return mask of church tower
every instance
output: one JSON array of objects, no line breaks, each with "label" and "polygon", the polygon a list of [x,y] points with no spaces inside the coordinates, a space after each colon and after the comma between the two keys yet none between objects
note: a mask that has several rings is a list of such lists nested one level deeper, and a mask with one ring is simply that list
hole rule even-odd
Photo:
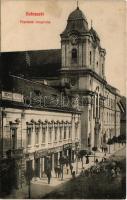
[{"label": "church tower", "polygon": [[85,16],[78,6],[68,17],[67,24],[65,30],[61,34],[61,45],[62,59],[62,63],[60,71],[60,75],[61,85],[69,88],[69,94],[79,99],[79,107],[82,111],[81,139],[82,145],[82,149],[89,146],[93,147],[98,145],[100,140],[99,135],[101,125],[100,112],[102,112],[99,106],[103,100],[104,86],[102,85],[106,82],[105,77],[105,56],[106,52],[105,49],[101,48],[100,39],[98,35],[91,25],[91,28],[89,29],[87,20]]}]

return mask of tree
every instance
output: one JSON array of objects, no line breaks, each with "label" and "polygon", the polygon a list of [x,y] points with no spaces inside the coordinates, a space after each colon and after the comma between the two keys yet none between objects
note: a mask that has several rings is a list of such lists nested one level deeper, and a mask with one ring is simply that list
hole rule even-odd
[{"label": "tree", "polygon": [[126,136],[124,135],[119,135],[117,138],[118,143],[121,143],[126,142]]}]

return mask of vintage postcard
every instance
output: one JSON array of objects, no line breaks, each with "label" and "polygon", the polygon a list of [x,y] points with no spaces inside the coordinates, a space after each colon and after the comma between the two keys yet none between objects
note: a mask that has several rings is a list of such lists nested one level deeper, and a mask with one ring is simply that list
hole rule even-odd
[{"label": "vintage postcard", "polygon": [[1,0],[0,4],[1,8],[0,25],[0,85],[0,199],[126,199],[126,66],[126,1],[122,0],[53,0]]}]

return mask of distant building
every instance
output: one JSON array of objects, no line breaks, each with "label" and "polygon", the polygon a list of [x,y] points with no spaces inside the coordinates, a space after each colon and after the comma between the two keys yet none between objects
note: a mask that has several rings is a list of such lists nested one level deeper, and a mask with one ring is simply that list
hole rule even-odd
[{"label": "distant building", "polygon": [[121,135],[125,135],[126,137],[126,97],[122,96],[124,97],[121,97],[120,103],[121,101],[120,106],[121,113],[120,116],[120,133]]}]

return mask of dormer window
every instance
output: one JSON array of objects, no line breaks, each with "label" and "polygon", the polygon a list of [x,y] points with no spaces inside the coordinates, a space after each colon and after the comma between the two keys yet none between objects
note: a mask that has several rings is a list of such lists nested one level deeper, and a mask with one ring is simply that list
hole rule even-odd
[{"label": "dormer window", "polygon": [[75,49],[72,49],[72,63],[77,63],[77,49],[73,48]]}]

